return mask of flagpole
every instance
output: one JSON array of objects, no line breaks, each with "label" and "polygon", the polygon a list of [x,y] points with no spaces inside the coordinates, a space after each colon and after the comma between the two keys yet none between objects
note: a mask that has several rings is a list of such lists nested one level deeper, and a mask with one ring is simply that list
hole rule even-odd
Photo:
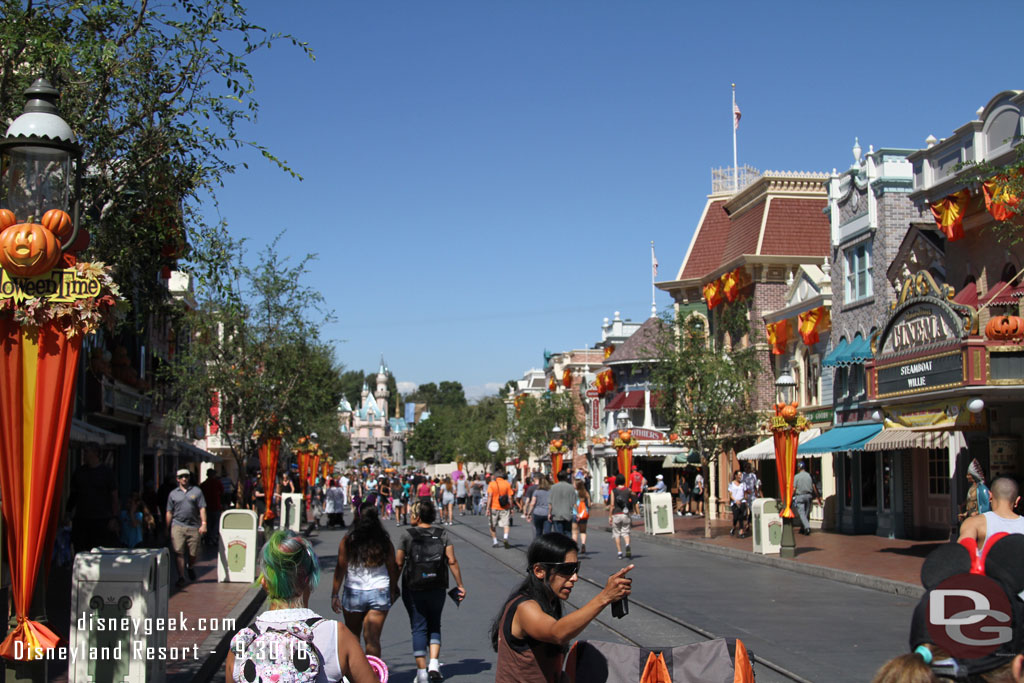
[{"label": "flagpole", "polygon": [[734,171],[734,193],[738,193],[738,169],[737,152],[736,117],[735,112],[736,108],[735,87],[735,83],[732,83],[732,108],[730,112],[731,116],[730,117],[733,124],[733,151],[734,163],[733,167]]},{"label": "flagpole", "polygon": [[651,317],[657,317],[657,312],[655,295],[656,291],[655,285],[657,261],[656,260],[654,248],[654,241],[651,241],[652,274],[651,289],[652,287]]}]

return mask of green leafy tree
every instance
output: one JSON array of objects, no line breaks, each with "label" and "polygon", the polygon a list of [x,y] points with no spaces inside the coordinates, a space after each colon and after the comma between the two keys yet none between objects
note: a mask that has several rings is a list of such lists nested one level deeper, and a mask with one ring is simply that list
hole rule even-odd
[{"label": "green leafy tree", "polygon": [[552,431],[557,426],[561,431],[561,437],[572,450],[577,445],[583,435],[583,424],[573,403],[579,400],[566,391],[565,393],[548,393],[538,398],[528,395],[521,401],[520,406],[514,413],[513,422],[510,430],[512,437],[511,447],[519,458],[524,459],[530,456],[545,456],[548,452],[548,445],[552,437]]},{"label": "green leafy tree", "polygon": [[[127,320],[141,330],[148,322],[147,310],[167,303],[166,290],[155,274],[184,254],[187,245],[204,241],[198,234],[206,230],[198,206],[211,198],[238,163],[232,153],[246,148],[297,175],[268,149],[246,136],[259,108],[247,59],[279,42],[289,43],[313,57],[307,45],[288,35],[271,32],[247,20],[244,3],[233,0],[171,0],[159,4],[143,0],[0,0],[0,119],[10,120],[20,113],[24,101],[20,93],[35,79],[44,75],[61,93],[60,110],[84,146],[83,169],[82,224],[93,240],[86,257],[115,264],[118,283],[139,313]],[[203,261],[215,257],[195,249],[191,255]]]},{"label": "green leafy tree", "polygon": [[[752,407],[752,395],[756,378],[761,369],[754,346],[735,343],[727,346],[721,341],[725,334],[708,334],[700,317],[679,315],[667,318],[657,344],[657,362],[652,364],[652,382],[660,392],[659,410],[679,432],[689,433],[694,451],[700,456],[705,481],[710,482],[709,469],[715,464],[720,453],[749,438],[761,418]],[[736,341],[749,335],[740,316],[733,316],[732,328],[721,331]],[[705,515],[705,536],[710,538],[710,515]]]},{"label": "green leafy tree", "polygon": [[[252,268],[245,264],[243,247],[222,231],[208,234],[207,248],[225,255],[228,269],[213,263],[197,276],[197,308],[184,316],[184,323],[191,332],[191,340],[162,371],[170,421],[185,425],[203,425],[211,418],[241,469],[257,451],[259,435],[280,432],[288,444],[323,425],[324,436],[337,432],[336,407],[342,393],[341,371],[329,346],[319,340],[319,326],[331,318],[322,311],[322,295],[301,282],[311,256],[293,264],[279,256],[276,242],[265,248]],[[217,410],[210,414],[214,395],[217,399]]]}]

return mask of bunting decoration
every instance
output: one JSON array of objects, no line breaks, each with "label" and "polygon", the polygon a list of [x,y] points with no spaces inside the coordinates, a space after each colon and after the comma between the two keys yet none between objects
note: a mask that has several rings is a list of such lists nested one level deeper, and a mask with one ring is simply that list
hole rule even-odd
[{"label": "bunting decoration", "polygon": [[798,329],[805,345],[810,346],[819,342],[820,338],[819,333],[830,329],[830,311],[823,306],[815,308],[798,315]]},{"label": "bunting decoration", "polygon": [[617,452],[617,464],[619,473],[628,476],[631,470],[633,450],[639,443],[632,435],[630,430],[619,430],[617,438],[613,441],[613,445]]},{"label": "bunting decoration", "polygon": [[970,190],[964,189],[949,196],[938,202],[932,204],[931,209],[939,230],[944,233],[950,242],[964,238],[963,220],[970,198]]},{"label": "bunting decoration", "polygon": [[604,358],[606,359],[610,357],[614,353],[615,349],[615,344],[609,344],[604,350]]},{"label": "bunting decoration", "polygon": [[570,368],[564,368],[562,376],[562,383],[563,387],[567,388],[571,388],[572,382],[572,374]]},{"label": "bunting decoration", "polygon": [[716,280],[708,283],[703,286],[703,294],[708,309],[711,310],[718,306],[722,301],[720,281]]},{"label": "bunting decoration", "polygon": [[780,488],[780,500],[786,505],[779,516],[791,519],[795,516],[791,506],[793,497],[797,450],[800,433],[809,427],[805,417],[797,412],[797,403],[787,404],[780,403],[775,405],[775,413],[767,426],[773,434],[777,474]]},{"label": "bunting decoration", "polygon": [[998,176],[982,184],[986,209],[996,221],[1007,221],[1016,214],[1015,209],[1020,201],[1016,195],[1011,194],[1007,186],[1009,179],[1005,176]]},{"label": "bunting decoration", "polygon": [[733,303],[740,298],[742,292],[751,282],[750,278],[743,268],[738,268],[722,276],[721,281],[721,289],[726,299],[729,303]]},{"label": "bunting decoration", "polygon": [[770,323],[766,325],[768,340],[773,355],[785,355],[790,333],[790,321],[787,319],[774,323]]},{"label": "bunting decoration", "polygon": [[600,372],[595,379],[600,397],[601,396],[614,391],[616,387],[612,371],[610,369]]},{"label": "bunting decoration", "polygon": [[549,380],[548,385],[548,390],[551,391],[556,391],[557,387],[557,383],[553,375]]}]

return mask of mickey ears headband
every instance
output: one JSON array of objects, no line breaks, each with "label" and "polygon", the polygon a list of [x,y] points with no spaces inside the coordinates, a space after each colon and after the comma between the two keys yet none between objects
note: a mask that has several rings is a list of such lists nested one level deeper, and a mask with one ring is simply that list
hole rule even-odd
[{"label": "mickey ears headband", "polygon": [[1015,594],[1024,591],[1024,572],[1019,571],[1024,565],[1024,535],[1000,533],[989,537],[981,553],[977,553],[977,545],[975,539],[965,539],[958,543],[950,543],[939,547],[928,556],[922,565],[921,574],[922,584],[926,591],[934,589],[945,580],[959,574],[977,574],[987,576],[998,581],[1010,592]]}]

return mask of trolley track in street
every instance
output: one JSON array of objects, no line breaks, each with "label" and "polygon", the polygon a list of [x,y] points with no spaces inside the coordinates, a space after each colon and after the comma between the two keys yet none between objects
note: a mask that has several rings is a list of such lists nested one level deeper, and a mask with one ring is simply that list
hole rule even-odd
[{"label": "trolley track in street", "polygon": [[[694,633],[707,640],[714,640],[722,637],[696,625],[680,619],[653,606],[629,597],[630,609],[639,608],[653,615]],[[814,683],[776,663],[775,663],[752,652],[755,666],[761,665],[787,680],[796,683]],[[629,634],[618,628],[609,621],[598,617],[593,620],[631,645],[644,648],[648,647],[631,638]],[[456,529],[464,529],[490,540],[489,534],[468,524],[458,524],[448,527],[449,532]],[[518,573],[522,568],[493,553],[489,553],[495,560]],[[461,534],[455,534],[478,549],[485,552],[492,549],[488,543],[479,544]],[[580,575],[577,579],[601,590],[604,585]],[[518,553],[524,554],[523,550],[515,548]],[[570,600],[574,607],[580,607]]]}]

